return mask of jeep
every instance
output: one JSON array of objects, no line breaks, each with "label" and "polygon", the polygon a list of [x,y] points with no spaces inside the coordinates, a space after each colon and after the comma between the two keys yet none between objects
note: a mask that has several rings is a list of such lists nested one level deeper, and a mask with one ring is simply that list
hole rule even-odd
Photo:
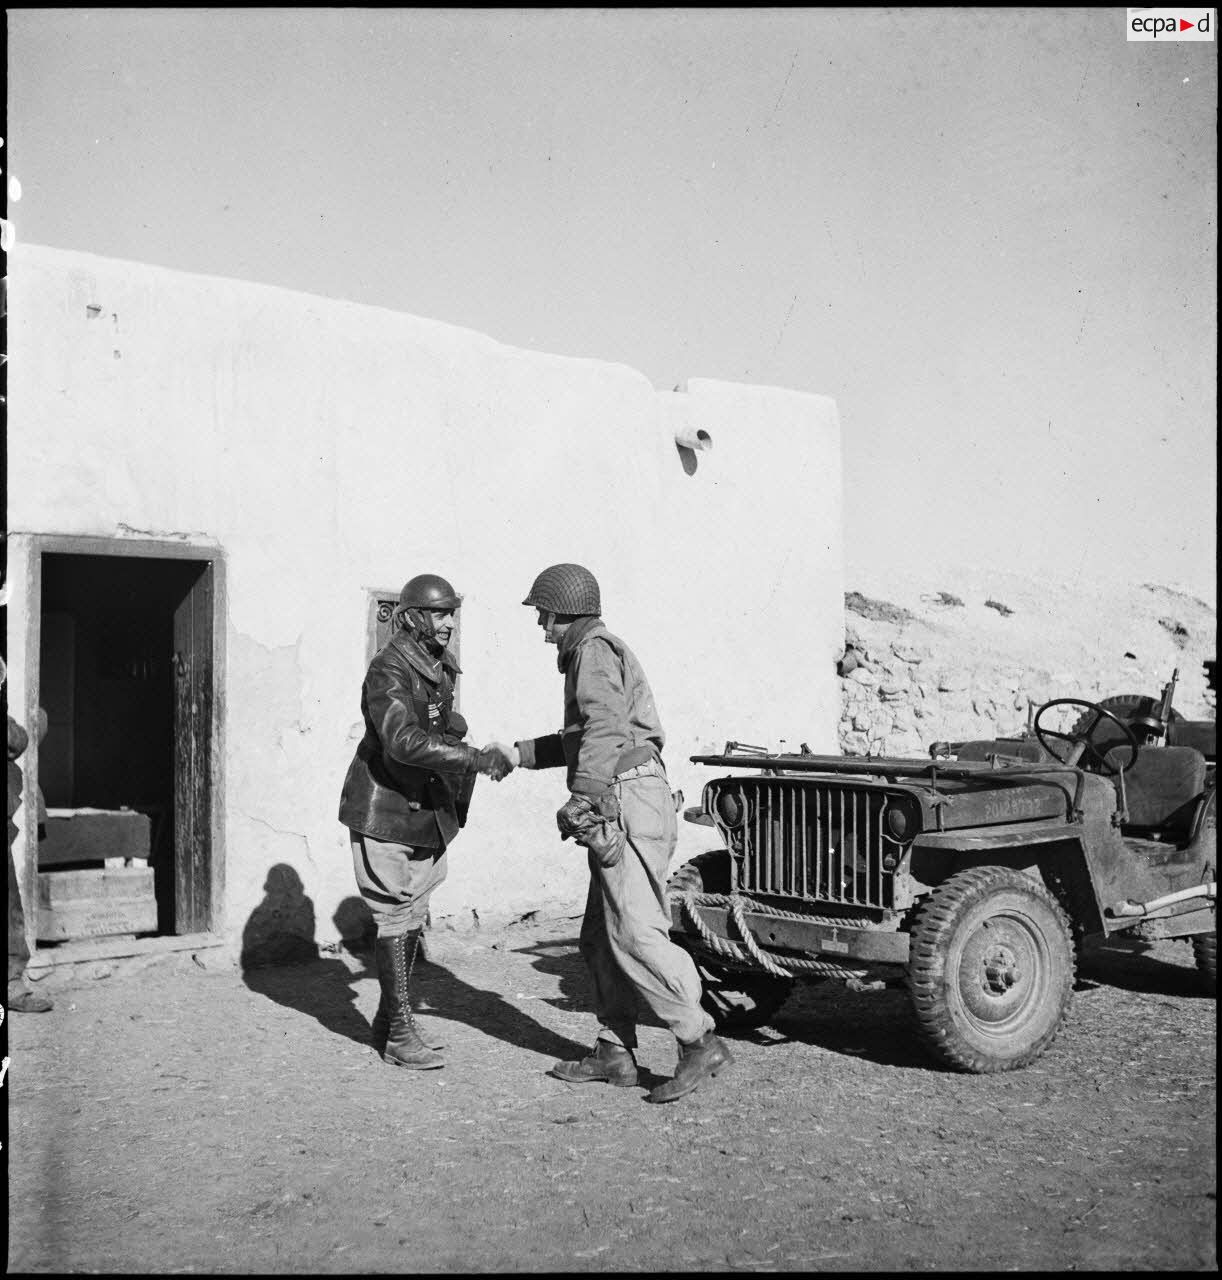
[{"label": "jeep", "polygon": [[685,811],[686,820],[713,827],[723,843],[679,867],[666,884],[672,937],[694,957],[704,983],[704,1003],[722,1030],[770,1022],[798,982],[835,978],[866,985],[906,985],[921,1038],[937,1059],[953,1069],[987,1074],[1027,1067],[1044,1053],[1066,1019],[1083,941],[1113,935],[1190,939],[1203,985],[1216,991],[1216,726],[1213,720],[1187,721],[1172,709],[1176,671],[1159,698],[1125,694],[1098,702],[1061,697],[1033,709],[1026,730],[1015,737],[930,745],[929,758],[850,757],[781,752],[728,741],[722,754],[691,756],[692,762],[731,770],[704,785],[701,804]]}]

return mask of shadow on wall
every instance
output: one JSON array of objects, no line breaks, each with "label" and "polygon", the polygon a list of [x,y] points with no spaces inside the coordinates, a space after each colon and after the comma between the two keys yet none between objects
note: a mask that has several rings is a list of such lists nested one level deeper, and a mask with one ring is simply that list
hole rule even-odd
[{"label": "shadow on wall", "polygon": [[264,898],[252,913],[244,929],[240,961],[243,971],[269,965],[298,963],[318,958],[318,948],[315,938],[315,913],[312,899],[307,896],[298,873],[286,864],[275,864],[269,869],[263,889]]},{"label": "shadow on wall", "polygon": [[342,958],[320,957],[315,935],[315,911],[296,871],[283,863],[270,868],[264,888],[265,898],[251,915],[244,931],[241,964],[247,988],[286,1008],[311,1017],[331,1033],[365,1045],[371,1042],[371,1025],[359,1010],[357,984],[376,977],[371,955],[375,928],[368,906],[358,897],[344,899],[333,917],[343,948],[361,961],[356,969]]}]

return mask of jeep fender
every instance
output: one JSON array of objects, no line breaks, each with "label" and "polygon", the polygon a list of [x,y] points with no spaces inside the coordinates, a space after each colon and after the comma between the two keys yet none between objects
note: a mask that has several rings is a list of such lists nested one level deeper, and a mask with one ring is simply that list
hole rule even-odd
[{"label": "jeep fender", "polygon": [[1106,933],[1102,904],[1098,900],[1082,837],[1082,826],[1068,823],[1051,828],[1003,831],[995,829],[986,834],[930,833],[917,837],[910,852],[909,870],[918,893],[932,889],[957,872],[977,866],[1001,866],[1020,871],[1045,885],[1069,916],[1076,937]]}]

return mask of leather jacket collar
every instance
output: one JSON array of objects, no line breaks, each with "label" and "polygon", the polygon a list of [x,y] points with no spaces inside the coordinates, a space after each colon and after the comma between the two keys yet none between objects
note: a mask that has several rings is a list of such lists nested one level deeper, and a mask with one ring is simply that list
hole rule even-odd
[{"label": "leather jacket collar", "polygon": [[461,669],[447,649],[438,657],[432,657],[406,628],[400,628],[391,636],[391,641],[412,667],[431,683],[439,684],[443,667],[453,675],[461,674]]},{"label": "leather jacket collar", "polygon": [[597,628],[603,626],[601,617],[596,615],[579,617],[571,623],[561,640],[557,655],[557,665],[560,672],[565,673],[576,651],[584,640]]}]

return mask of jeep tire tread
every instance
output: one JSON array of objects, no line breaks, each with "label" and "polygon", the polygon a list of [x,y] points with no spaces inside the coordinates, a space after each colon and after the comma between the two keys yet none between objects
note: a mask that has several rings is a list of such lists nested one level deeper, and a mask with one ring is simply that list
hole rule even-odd
[{"label": "jeep tire tread", "polygon": [[1056,900],[1038,880],[1010,867],[982,866],[962,870],[940,885],[919,908],[912,929],[908,975],[910,996],[922,1038],[937,1057],[954,1068],[977,1073],[995,1073],[1023,1068],[1038,1059],[1053,1041],[1067,1013],[1075,978],[1075,952],[1068,919]]},{"label": "jeep tire tread", "polygon": [[668,880],[666,887],[667,896],[689,893],[705,893],[728,894],[731,890],[731,864],[729,852],[719,849],[700,854],[678,867]]}]

